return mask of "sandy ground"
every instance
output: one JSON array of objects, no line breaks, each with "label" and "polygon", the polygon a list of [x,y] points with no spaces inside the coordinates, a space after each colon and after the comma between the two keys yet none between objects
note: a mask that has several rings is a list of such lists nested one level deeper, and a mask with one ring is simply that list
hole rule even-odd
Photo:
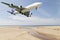
[{"label": "sandy ground", "polygon": [[60,40],[60,26],[46,26],[42,27],[27,27],[29,28],[25,27],[27,28],[23,27],[0,27],[0,40]]}]

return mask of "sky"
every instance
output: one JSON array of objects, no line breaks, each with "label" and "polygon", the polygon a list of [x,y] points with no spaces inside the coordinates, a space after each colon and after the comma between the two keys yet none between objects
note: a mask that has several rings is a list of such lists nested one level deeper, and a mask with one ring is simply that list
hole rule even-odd
[{"label": "sky", "polygon": [[[60,25],[60,0],[0,0],[0,25]],[[2,2],[11,3],[9,4],[13,3],[13,4],[18,6],[23,5],[21,6],[25,7],[33,3],[38,2],[42,2],[41,8],[40,6],[36,11],[35,9],[30,11],[33,13],[31,17],[27,17],[23,15],[19,14],[15,15],[12,15],[6,11],[10,11],[12,9],[7,6],[1,3]]]}]

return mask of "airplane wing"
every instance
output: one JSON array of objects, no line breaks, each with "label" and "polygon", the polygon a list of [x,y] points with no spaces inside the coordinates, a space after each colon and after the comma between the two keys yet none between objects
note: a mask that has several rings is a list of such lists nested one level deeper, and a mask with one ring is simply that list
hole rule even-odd
[{"label": "airplane wing", "polygon": [[4,3],[6,2],[0,2],[3,4],[7,5],[11,8],[19,8],[19,7],[12,4]]},{"label": "airplane wing", "polygon": [[38,3],[34,3],[28,6],[26,6],[24,10],[22,10],[23,13],[31,10],[36,9],[42,5],[42,2],[36,2]]},{"label": "airplane wing", "polygon": [[6,5],[10,5],[8,3],[2,2],[0,2]]}]

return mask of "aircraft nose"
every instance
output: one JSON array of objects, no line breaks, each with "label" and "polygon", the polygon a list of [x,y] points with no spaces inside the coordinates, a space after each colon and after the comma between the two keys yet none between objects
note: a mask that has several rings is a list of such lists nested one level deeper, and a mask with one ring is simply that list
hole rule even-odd
[{"label": "aircraft nose", "polygon": [[41,1],[40,4],[43,4]]}]

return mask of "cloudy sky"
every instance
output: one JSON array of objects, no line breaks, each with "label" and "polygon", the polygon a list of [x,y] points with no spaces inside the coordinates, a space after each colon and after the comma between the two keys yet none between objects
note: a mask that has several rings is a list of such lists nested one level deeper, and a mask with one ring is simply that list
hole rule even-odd
[{"label": "cloudy sky", "polygon": [[37,2],[42,2],[43,3],[41,7],[37,9],[37,12],[35,9],[31,11],[33,13],[32,17],[26,17],[20,14],[16,15],[15,16],[10,14],[11,13],[6,12],[9,10],[10,12],[11,8],[9,8],[9,7],[5,5],[0,3],[0,25],[60,25],[60,0],[0,0],[0,2],[2,2],[13,3],[13,4],[18,6],[22,5],[24,7],[28,6],[30,4]]}]

